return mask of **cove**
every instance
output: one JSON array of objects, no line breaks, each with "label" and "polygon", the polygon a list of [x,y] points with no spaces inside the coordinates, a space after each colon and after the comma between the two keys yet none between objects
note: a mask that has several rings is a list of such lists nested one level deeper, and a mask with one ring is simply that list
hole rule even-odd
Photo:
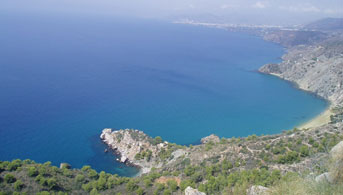
[{"label": "cove", "polygon": [[274,77],[257,73],[257,69],[264,64],[280,62],[280,57],[285,52],[283,48],[251,35],[211,28],[174,24],[166,22],[148,20],[66,16],[3,14],[8,17],[0,17],[0,24],[3,29],[0,34],[0,160],[24,159],[28,158],[40,162],[50,161],[55,165],[66,161],[76,168],[89,164],[98,171],[105,171],[131,177],[138,170],[117,163],[113,154],[103,152],[105,147],[101,142],[99,136],[103,128],[130,128],[139,129],[151,136],[160,136],[165,140],[179,144],[190,144],[197,143],[199,139],[212,133],[226,137],[271,134],[277,133],[303,123],[322,112],[328,106],[327,102],[310,94],[295,88],[289,83]]}]

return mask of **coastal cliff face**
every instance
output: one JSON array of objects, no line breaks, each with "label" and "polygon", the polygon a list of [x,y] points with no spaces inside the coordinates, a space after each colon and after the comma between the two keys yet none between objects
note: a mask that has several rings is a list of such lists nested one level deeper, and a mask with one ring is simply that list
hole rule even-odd
[{"label": "coastal cliff face", "polygon": [[141,174],[150,172],[151,168],[161,168],[162,165],[166,164],[168,160],[172,161],[172,159],[184,154],[184,152],[181,147],[177,148],[176,144],[171,144],[165,141],[163,142],[160,137],[153,138],[138,130],[127,129],[123,130],[114,130],[107,128],[102,131],[100,138],[116,153],[121,157],[117,160],[124,163],[140,167],[141,169],[140,175]]},{"label": "coastal cliff face", "polygon": [[287,54],[282,57],[283,62],[279,64],[266,64],[258,70],[263,73],[272,74],[289,81],[296,83],[300,89],[312,92],[326,99],[330,100],[333,106],[343,105],[343,35],[336,35],[332,37],[320,42],[307,46],[301,46],[292,47],[289,49]]}]

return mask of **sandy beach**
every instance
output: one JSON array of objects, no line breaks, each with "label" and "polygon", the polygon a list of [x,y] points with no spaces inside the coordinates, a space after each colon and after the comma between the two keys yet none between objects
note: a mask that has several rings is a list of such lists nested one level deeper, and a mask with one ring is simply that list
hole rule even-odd
[{"label": "sandy beach", "polygon": [[305,124],[301,124],[298,128],[302,129],[303,128],[311,128],[320,126],[326,124],[330,122],[330,116],[333,114],[331,110],[331,107],[328,107],[326,110],[314,118],[309,121],[304,123]]}]

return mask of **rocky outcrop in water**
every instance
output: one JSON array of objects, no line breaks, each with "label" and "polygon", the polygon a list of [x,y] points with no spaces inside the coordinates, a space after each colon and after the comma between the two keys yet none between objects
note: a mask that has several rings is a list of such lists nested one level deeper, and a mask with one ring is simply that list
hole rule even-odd
[{"label": "rocky outcrop in water", "polygon": [[120,156],[119,161],[123,163],[129,164],[141,167],[141,172],[145,173],[149,172],[152,167],[159,167],[162,165],[158,161],[158,155],[162,150],[166,150],[169,142],[163,142],[159,139],[154,139],[150,137],[141,131],[128,129],[122,130],[113,130],[108,128],[103,130],[100,136],[104,143],[105,143]]},{"label": "rocky outcrop in water", "polygon": [[216,143],[220,142],[220,138],[217,136],[213,134],[212,134],[209,136],[205,137],[201,139],[201,143],[203,144],[210,143],[208,142]]}]

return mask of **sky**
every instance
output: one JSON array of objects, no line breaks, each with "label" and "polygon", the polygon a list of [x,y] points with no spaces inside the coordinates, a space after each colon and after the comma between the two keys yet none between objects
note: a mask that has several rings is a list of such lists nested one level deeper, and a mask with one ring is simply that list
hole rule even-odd
[{"label": "sky", "polygon": [[327,17],[343,17],[343,0],[0,0],[0,12],[21,13],[52,13],[57,14],[102,15],[128,17],[149,18],[174,21],[184,19],[190,19],[202,22],[235,23],[236,24],[261,24],[284,25],[292,25],[305,24],[315,20]]}]

